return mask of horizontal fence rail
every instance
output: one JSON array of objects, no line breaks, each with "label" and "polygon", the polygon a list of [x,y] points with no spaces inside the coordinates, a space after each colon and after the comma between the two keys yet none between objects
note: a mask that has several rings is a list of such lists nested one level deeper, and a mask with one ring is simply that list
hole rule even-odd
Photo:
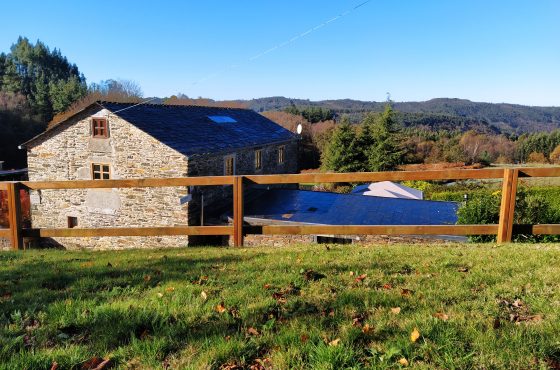
[{"label": "horizontal fence rail", "polygon": [[[518,179],[529,177],[560,177],[560,166],[549,168],[526,168],[452,169],[420,171],[374,172],[346,173],[319,173],[268,175],[222,176],[100,180],[0,182],[0,191],[6,191],[8,198],[8,209],[9,229],[0,229],[0,237],[10,239],[14,249],[23,249],[23,238],[82,237],[151,236],[212,235],[232,236],[234,245],[241,246],[245,235],[257,234],[296,235],[330,234],[337,235],[497,235],[498,243],[510,242],[514,233],[541,235],[549,235],[560,234],[560,225],[554,224],[528,225],[513,225],[513,219]],[[428,180],[467,180],[470,179],[502,179],[502,197],[499,224],[475,225],[281,225],[244,226],[244,188],[255,184],[264,185],[313,183],[349,183],[383,181]],[[192,186],[225,186],[233,186],[233,224],[229,226],[174,226],[86,228],[22,228],[19,189],[38,190],[136,188],[154,188]]]}]

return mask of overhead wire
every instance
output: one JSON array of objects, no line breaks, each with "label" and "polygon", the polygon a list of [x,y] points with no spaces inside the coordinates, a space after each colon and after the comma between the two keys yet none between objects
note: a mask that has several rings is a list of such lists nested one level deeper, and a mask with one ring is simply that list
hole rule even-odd
[{"label": "overhead wire", "polygon": [[284,47],[322,28],[335,21],[348,15],[363,6],[372,1],[373,0],[366,0],[326,21],[323,22],[313,27],[302,33],[298,34],[287,40],[261,52],[249,58],[241,64],[233,64],[219,71],[210,74],[192,83],[191,86],[196,85],[231,70],[260,58],[276,50]]}]

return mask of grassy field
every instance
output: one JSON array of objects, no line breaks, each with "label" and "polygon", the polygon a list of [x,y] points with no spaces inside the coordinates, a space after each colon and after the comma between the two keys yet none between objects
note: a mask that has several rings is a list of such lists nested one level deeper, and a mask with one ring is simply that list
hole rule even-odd
[{"label": "grassy field", "polygon": [[275,369],[446,368],[526,368],[560,368],[560,245],[465,245],[429,246],[413,245],[330,246],[303,245],[280,248],[192,248],[165,250],[94,252],[36,251],[0,253],[0,368],[19,369],[118,368],[215,369]]}]

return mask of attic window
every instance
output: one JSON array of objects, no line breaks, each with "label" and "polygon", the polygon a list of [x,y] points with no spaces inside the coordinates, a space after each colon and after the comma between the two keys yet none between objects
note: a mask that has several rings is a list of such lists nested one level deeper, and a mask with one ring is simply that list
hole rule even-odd
[{"label": "attic window", "polygon": [[216,123],[236,123],[237,121],[231,117],[227,116],[208,116],[209,119]]},{"label": "attic window", "polygon": [[107,138],[108,136],[108,129],[107,120],[104,118],[92,118],[92,136],[95,138]]},{"label": "attic window", "polygon": [[110,173],[110,167],[108,164],[92,163],[92,176],[93,180],[107,180],[111,178]]}]

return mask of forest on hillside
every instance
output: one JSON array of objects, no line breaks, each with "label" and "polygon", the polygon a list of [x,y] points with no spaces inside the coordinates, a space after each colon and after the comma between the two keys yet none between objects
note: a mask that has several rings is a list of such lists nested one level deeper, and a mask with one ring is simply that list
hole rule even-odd
[{"label": "forest on hillside", "polygon": [[[320,167],[331,171],[391,169],[398,165],[414,163],[459,162],[472,163],[557,163],[560,156],[560,107],[533,107],[509,104],[478,103],[457,99],[434,99],[424,102],[367,102],[348,99],[317,101],[273,97],[248,100],[217,101],[205,98],[193,98],[180,93],[150,101],[154,103],[219,106],[253,109],[293,131],[298,124],[303,124],[300,165],[302,169]],[[84,74],[56,48],[52,49],[40,41],[33,43],[21,36],[10,48],[10,52],[0,54],[0,129],[3,133],[0,137],[0,161],[6,161],[6,169],[26,166],[26,153],[16,147],[44,130],[49,122],[60,121],[85,105],[97,100],[127,101],[140,102],[143,95],[141,87],[132,81],[109,79],[88,85]],[[372,165],[371,156],[382,158],[392,158],[392,165]],[[355,158],[345,163],[345,151],[354,151]],[[333,162],[332,155],[342,156]]]}]

